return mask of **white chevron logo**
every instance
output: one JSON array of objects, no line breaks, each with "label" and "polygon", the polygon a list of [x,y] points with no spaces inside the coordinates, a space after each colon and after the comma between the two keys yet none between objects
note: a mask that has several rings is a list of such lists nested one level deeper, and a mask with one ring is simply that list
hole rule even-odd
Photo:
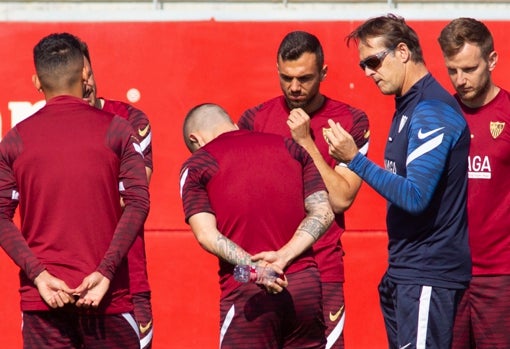
[{"label": "white chevron logo", "polygon": [[418,137],[420,140],[426,138],[431,135],[443,129],[445,127],[441,127],[427,132],[422,132],[422,131],[421,127],[420,130],[418,132]]}]

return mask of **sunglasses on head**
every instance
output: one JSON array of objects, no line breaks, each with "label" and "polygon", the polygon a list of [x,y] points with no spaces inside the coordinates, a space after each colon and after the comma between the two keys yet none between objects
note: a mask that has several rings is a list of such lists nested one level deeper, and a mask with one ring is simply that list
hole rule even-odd
[{"label": "sunglasses on head", "polygon": [[373,55],[369,56],[363,60],[359,63],[360,68],[361,68],[364,72],[367,67],[372,70],[373,70],[380,66],[385,57],[392,51],[396,48],[387,48],[385,50]]}]

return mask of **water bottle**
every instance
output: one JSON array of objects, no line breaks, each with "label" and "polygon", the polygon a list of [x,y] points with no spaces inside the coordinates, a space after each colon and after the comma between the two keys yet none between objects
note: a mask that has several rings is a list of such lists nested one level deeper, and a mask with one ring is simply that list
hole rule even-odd
[{"label": "water bottle", "polygon": [[283,276],[279,274],[270,267],[264,267],[257,265],[236,265],[234,269],[233,275],[235,280],[242,283],[253,282],[259,284],[263,284],[268,281],[273,282],[278,278]]}]

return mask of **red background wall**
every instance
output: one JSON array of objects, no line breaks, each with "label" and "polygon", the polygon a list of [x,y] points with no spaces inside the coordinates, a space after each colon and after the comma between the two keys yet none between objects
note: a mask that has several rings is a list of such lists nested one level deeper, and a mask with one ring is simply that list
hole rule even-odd
[{"label": "red background wall", "polygon": [[[393,98],[381,95],[376,87],[359,69],[356,48],[346,48],[344,37],[360,23],[351,21],[333,22],[217,22],[213,20],[196,22],[113,23],[0,23],[1,61],[0,107],[2,135],[11,127],[11,118],[20,102],[36,103],[44,98],[32,87],[31,78],[33,73],[32,48],[44,36],[53,32],[69,31],[88,42],[100,95],[126,101],[126,92],[131,88],[137,88],[141,94],[140,100],[133,104],[148,113],[152,123],[155,171],[151,185],[151,211],[146,225],[147,249],[155,319],[155,348],[217,348],[218,332],[218,290],[215,258],[200,249],[184,222],[178,190],[178,175],[181,164],[189,155],[182,141],[181,122],[186,112],[197,103],[215,102],[224,106],[236,120],[245,109],[280,93],[275,66],[277,48],[283,36],[291,30],[305,30],[317,34],[323,45],[329,72],[322,89],[326,95],[343,100],[366,111],[370,119],[372,132],[369,157],[381,165],[384,142],[393,111]],[[385,202],[372,190],[364,184],[354,205],[347,213],[347,231],[343,238],[346,251],[346,293],[347,317],[345,331],[347,346],[353,348],[381,348],[387,346],[377,298],[377,283],[386,266]],[[0,291],[0,330],[4,334],[0,340],[3,347],[21,347],[17,267],[0,251],[0,271],[5,279]],[[436,39],[446,22],[436,21],[410,22],[420,36],[427,64],[432,73],[451,91]],[[494,34],[500,59],[495,75],[496,83],[510,87],[510,47],[506,46],[504,32],[509,22],[486,22]]]}]

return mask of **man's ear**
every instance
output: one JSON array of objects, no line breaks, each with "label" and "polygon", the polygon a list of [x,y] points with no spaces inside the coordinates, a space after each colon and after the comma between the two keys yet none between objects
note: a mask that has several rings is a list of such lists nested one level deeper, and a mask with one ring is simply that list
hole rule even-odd
[{"label": "man's ear", "polygon": [[196,133],[190,133],[189,137],[188,135],[188,140],[190,141],[192,148],[192,152],[193,152],[201,148],[205,143],[200,134]]},{"label": "man's ear", "polygon": [[398,44],[395,49],[395,54],[399,57],[401,61],[405,63],[411,60],[411,53],[408,46],[404,43],[402,42]]},{"label": "man's ear", "polygon": [[490,53],[488,59],[488,63],[489,71],[491,71],[495,69],[498,59],[498,55],[496,51],[494,51]]},{"label": "man's ear", "polygon": [[89,78],[91,74],[91,70],[89,69],[84,65],[83,69],[82,70],[82,78],[84,82],[88,81]]},{"label": "man's ear", "polygon": [[42,87],[39,79],[37,75],[35,73],[32,77],[32,81],[35,88],[40,92],[42,91]]},{"label": "man's ear", "polygon": [[328,66],[326,65],[324,65],[320,72],[320,80],[322,81],[326,78],[328,70]]}]

